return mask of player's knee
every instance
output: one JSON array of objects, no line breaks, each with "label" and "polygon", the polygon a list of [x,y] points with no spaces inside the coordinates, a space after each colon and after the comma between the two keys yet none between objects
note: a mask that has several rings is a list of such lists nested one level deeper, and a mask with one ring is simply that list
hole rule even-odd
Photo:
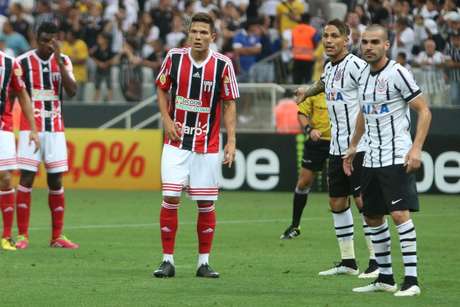
[{"label": "player's knee", "polygon": [[47,174],[47,180],[48,186],[50,190],[58,190],[62,188],[62,173],[51,173]]},{"label": "player's knee", "polygon": [[178,204],[180,203],[180,199],[179,197],[169,196],[164,196],[163,199],[163,201],[169,204]]},{"label": "player's knee", "polygon": [[32,188],[35,176],[35,172],[28,171],[24,170],[21,171],[20,181],[20,185],[27,188]]},{"label": "player's knee", "polygon": [[0,189],[4,190],[5,189],[10,189],[11,187],[11,173],[8,171],[0,171]]},{"label": "player's knee", "polygon": [[349,208],[349,204],[347,200],[347,197],[331,197],[329,200],[330,207],[333,212],[338,213],[345,211]]},{"label": "player's knee", "polygon": [[391,212],[391,214],[392,218],[396,225],[399,225],[409,220],[410,218],[410,216],[409,211],[405,210],[401,211],[395,211]]},{"label": "player's knee", "polygon": [[363,202],[361,197],[359,196],[354,198],[354,203],[355,201],[356,207],[359,209],[360,213],[363,207]]}]

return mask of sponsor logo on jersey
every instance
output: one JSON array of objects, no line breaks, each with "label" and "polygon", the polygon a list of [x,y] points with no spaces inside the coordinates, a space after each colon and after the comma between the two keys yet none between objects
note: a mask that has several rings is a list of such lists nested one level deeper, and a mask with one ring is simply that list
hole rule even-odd
[{"label": "sponsor logo on jersey", "polygon": [[181,130],[182,134],[187,135],[194,135],[199,136],[203,134],[207,134],[208,132],[208,125],[206,122],[203,126],[199,121],[197,127],[191,127],[186,125],[179,122],[175,122],[175,126],[179,129]]},{"label": "sponsor logo on jersey", "polygon": [[326,100],[329,101],[344,101],[343,96],[340,91],[332,90],[330,91],[326,91]]},{"label": "sponsor logo on jersey", "polygon": [[380,104],[382,105],[376,104],[364,104],[362,107],[362,112],[365,114],[381,114],[388,113],[389,111],[387,104]]},{"label": "sponsor logo on jersey", "polygon": [[59,72],[53,72],[51,75],[53,81],[60,81],[61,79],[61,73]]},{"label": "sponsor logo on jersey", "polygon": [[376,88],[376,92],[381,93],[385,93],[387,89],[387,80],[383,78],[379,78],[377,81]]},{"label": "sponsor logo on jersey", "polygon": [[204,107],[202,106],[202,102],[199,100],[186,98],[181,96],[177,96],[176,99],[176,109],[193,112],[202,113],[210,113],[210,107]]},{"label": "sponsor logo on jersey", "polygon": [[338,81],[342,79],[343,73],[343,69],[338,69],[335,74],[335,81]]},{"label": "sponsor logo on jersey", "polygon": [[211,81],[204,81],[203,84],[203,91],[207,92],[211,92],[213,86],[213,82]]},{"label": "sponsor logo on jersey", "polygon": [[166,82],[166,77],[164,73],[162,75],[161,73],[159,80],[161,84],[165,84]]}]

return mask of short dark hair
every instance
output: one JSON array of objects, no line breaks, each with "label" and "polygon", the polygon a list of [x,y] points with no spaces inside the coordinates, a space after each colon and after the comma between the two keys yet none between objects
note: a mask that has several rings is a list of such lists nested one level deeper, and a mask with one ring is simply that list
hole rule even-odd
[{"label": "short dark hair", "polygon": [[340,34],[344,36],[346,36],[350,35],[350,29],[347,24],[343,21],[338,19],[332,19],[334,20],[330,20],[326,25],[334,26],[338,29]]},{"label": "short dark hair", "polygon": [[382,31],[383,35],[383,37],[385,41],[389,39],[388,32],[387,28],[379,24],[371,24],[365,28],[365,31]]},{"label": "short dark hair", "polygon": [[42,22],[38,28],[37,33],[37,38],[40,38],[41,34],[44,33],[51,34],[55,34],[59,32],[59,30],[56,24],[51,22]]},{"label": "short dark hair", "polygon": [[310,21],[311,17],[309,13],[303,13],[301,16],[301,22],[306,24],[310,23]]},{"label": "short dark hair", "polygon": [[198,12],[200,13],[197,13],[192,16],[190,26],[195,22],[200,22],[205,23],[209,25],[212,33],[214,33],[215,32],[214,21],[212,17],[208,14],[203,12]]}]

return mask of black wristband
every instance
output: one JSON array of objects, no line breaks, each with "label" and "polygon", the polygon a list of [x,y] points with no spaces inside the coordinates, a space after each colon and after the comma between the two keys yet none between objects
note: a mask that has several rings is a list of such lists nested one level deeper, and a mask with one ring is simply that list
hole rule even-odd
[{"label": "black wristband", "polygon": [[306,133],[308,136],[313,128],[309,125],[306,125],[304,128],[305,135]]}]

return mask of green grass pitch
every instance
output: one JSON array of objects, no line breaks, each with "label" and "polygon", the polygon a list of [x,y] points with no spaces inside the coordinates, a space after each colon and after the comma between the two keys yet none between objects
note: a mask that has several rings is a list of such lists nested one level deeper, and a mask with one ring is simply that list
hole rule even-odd
[{"label": "green grass pitch", "polygon": [[[159,192],[66,191],[67,205],[65,234],[82,245],[78,251],[49,249],[50,220],[45,191],[35,190],[33,196],[31,227],[31,243],[29,249],[15,252],[0,252],[0,306],[380,306],[459,306],[460,292],[459,282],[460,232],[460,205],[458,196],[421,196],[421,212],[414,216],[418,238],[419,272],[422,296],[413,298],[396,298],[387,293],[357,294],[351,292],[352,287],[368,283],[355,277],[318,277],[318,272],[329,267],[340,258],[325,194],[311,194],[302,222],[302,234],[298,239],[280,242],[279,237],[289,222],[291,214],[291,193],[223,192],[217,204],[218,223],[211,261],[211,265],[222,274],[219,280],[203,280],[195,277],[197,250],[195,223],[197,211],[193,202],[184,199],[179,214],[180,225],[176,245],[176,278],[163,280],[152,278],[151,274],[161,260],[158,218],[161,197]],[[364,269],[367,255],[360,219],[355,215],[355,246],[359,263]],[[403,271],[398,239],[392,226],[392,252],[396,278],[400,283]]]}]

